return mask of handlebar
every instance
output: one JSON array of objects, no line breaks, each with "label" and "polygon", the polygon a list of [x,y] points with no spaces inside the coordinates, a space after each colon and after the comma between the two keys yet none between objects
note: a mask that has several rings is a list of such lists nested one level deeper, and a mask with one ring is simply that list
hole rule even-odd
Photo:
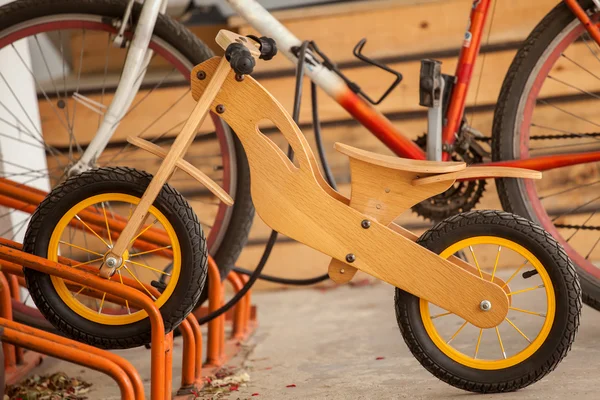
[{"label": "handlebar", "polygon": [[[225,54],[226,59],[229,61],[232,68],[236,74],[241,75],[251,74],[256,64],[255,58],[245,44],[238,42],[228,44]],[[277,53],[277,49],[275,41],[272,39],[264,36],[260,38],[253,35],[246,36],[259,44],[260,55],[259,58],[267,61],[272,59]]]}]

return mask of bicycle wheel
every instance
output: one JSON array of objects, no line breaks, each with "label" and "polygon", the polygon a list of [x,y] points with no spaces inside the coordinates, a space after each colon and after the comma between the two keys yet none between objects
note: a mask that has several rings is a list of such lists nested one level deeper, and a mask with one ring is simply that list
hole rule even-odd
[{"label": "bicycle wheel", "polygon": [[[0,186],[13,185],[40,189],[43,194],[65,179],[67,170],[78,160],[93,136],[102,118],[102,105],[108,105],[119,80],[127,48],[115,48],[112,43],[116,30],[115,24],[122,19],[128,0],[83,1],[79,0],[19,0],[0,8],[0,47],[3,60],[12,60],[11,68],[17,68],[24,78],[23,82],[11,80],[8,72],[0,68],[0,86],[5,94],[0,102],[0,122],[3,126],[1,147],[9,145],[20,146],[3,152],[0,157]],[[182,25],[161,14],[158,19],[150,45],[154,55],[145,75],[141,88],[104,153],[97,161],[98,166],[126,165],[154,173],[161,160],[125,143],[126,136],[138,136],[162,146],[169,146],[189,115],[194,105],[189,86],[189,75],[193,66],[213,56],[211,50]],[[186,159],[221,185],[235,200],[234,206],[228,207],[180,170],[168,182],[180,191],[193,206],[207,235],[207,245],[224,278],[233,266],[246,241],[254,212],[249,191],[249,171],[243,148],[231,130],[212,113],[199,132]],[[1,235],[20,241],[30,217],[26,204],[9,204],[3,191],[0,204],[11,208],[2,214],[12,228],[2,230]],[[131,19],[133,27],[139,15],[141,6],[135,3]],[[39,113],[31,101],[31,91],[38,93]],[[18,89],[29,81],[31,88],[23,93]],[[81,103],[91,99],[98,103],[88,107]],[[35,167],[31,160],[41,161]]]},{"label": "bicycle wheel", "polygon": [[[600,103],[600,50],[565,4],[561,3],[544,18],[530,35],[516,55],[503,84],[494,118],[492,143],[493,159],[497,161],[520,159],[542,156],[558,156],[562,154],[596,152],[600,150],[600,120],[596,111]],[[600,211],[600,161],[546,171],[541,181],[508,179],[495,180],[503,208],[537,222],[560,242],[577,267],[582,286],[584,302],[600,311]],[[587,11],[593,12],[593,1],[581,1]],[[598,20],[599,14],[594,11],[593,20]]]},{"label": "bicycle wheel", "polygon": [[411,352],[427,370],[440,379],[460,389],[485,393],[513,391],[534,383],[554,369],[570,349],[578,327],[581,308],[581,292],[574,268],[559,244],[538,226],[527,220],[505,212],[491,211],[474,211],[448,218],[423,234],[417,243],[445,258],[463,249],[470,264],[504,282],[502,288],[506,291],[509,301],[509,312],[505,320],[495,328],[485,329],[477,328],[456,315],[396,288],[395,306],[398,323],[402,334]]},{"label": "bicycle wheel", "polygon": [[[34,214],[26,232],[23,249],[27,252],[97,275],[101,266],[153,177],[149,174],[124,167],[108,167],[91,170],[70,178],[52,190],[51,194],[42,202]],[[192,310],[199,298],[207,277],[207,262],[206,241],[195,214],[182,195],[166,184],[151,207],[139,231],[131,242],[111,280],[137,288],[151,298],[161,313],[167,333],[176,327]],[[31,295],[41,312],[55,327],[76,340],[104,348],[126,348],[139,346],[150,342],[150,322],[146,312],[125,300],[107,293],[34,270],[25,268],[24,272]],[[173,266],[169,273],[163,271],[167,265]],[[161,276],[168,276],[162,285],[159,280]]]}]

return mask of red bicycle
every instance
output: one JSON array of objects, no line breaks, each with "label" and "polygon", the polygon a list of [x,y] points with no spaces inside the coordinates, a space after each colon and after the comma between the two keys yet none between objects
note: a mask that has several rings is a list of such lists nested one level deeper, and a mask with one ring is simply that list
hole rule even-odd
[{"label": "red bicycle", "polygon": [[[152,165],[125,144],[124,137],[135,135],[168,147],[193,107],[188,81],[193,66],[211,57],[211,50],[182,25],[163,14],[166,0],[145,0],[144,4],[123,0],[19,0],[0,9],[0,43],[3,59],[17,67],[20,77],[3,70],[0,76],[7,98],[0,103],[0,120],[6,129],[0,142],[13,141],[18,149],[2,152],[3,177],[0,181],[0,204],[10,208],[3,216],[10,219],[10,228],[0,234],[19,240],[29,216],[49,188],[68,176],[98,165],[144,163],[144,169],[152,172]],[[513,179],[496,180],[503,208],[536,221],[555,236],[578,266],[587,304],[600,309],[600,223],[598,185],[600,181],[600,124],[593,109],[600,99],[600,32],[597,25],[600,3],[596,0],[564,0],[545,17],[524,42],[510,67],[497,103],[491,140],[470,127],[464,115],[465,101],[492,1],[474,0],[455,75],[442,75],[439,62],[423,60],[420,90],[421,104],[429,108],[427,137],[413,143],[371,105],[382,101],[370,99],[313,45],[305,54],[306,75],[399,156],[416,159],[464,160],[470,164],[522,167],[545,171],[544,179],[536,182]],[[207,237],[207,247],[226,276],[245,244],[253,215],[247,161],[238,140],[216,114],[200,130],[188,160],[216,181],[236,200],[231,208],[189,184],[182,173],[175,173],[171,181],[196,207]],[[485,190],[485,176],[457,182],[450,190],[413,208],[426,219],[438,220],[475,207]],[[275,40],[283,54],[296,64],[302,42],[254,0],[228,0],[229,4],[257,30]],[[44,109],[40,118],[30,97],[35,90]],[[387,69],[362,54],[363,41],[354,51],[363,60]],[[93,53],[94,65],[84,64]]]}]

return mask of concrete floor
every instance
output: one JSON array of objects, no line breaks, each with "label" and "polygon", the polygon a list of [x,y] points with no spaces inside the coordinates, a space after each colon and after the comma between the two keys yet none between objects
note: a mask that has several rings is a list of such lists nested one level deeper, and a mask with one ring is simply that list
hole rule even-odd
[{"label": "concrete floor", "polygon": [[[398,330],[393,309],[393,287],[380,283],[369,286],[359,287],[342,287],[332,290],[296,290],[253,294],[253,301],[258,307],[260,327],[249,343],[252,348],[246,355],[232,360],[231,365],[243,367],[250,377],[250,383],[223,397],[229,399],[427,399],[472,398],[473,394],[460,391],[438,380],[421,367],[408,350]],[[585,307],[577,339],[571,352],[555,371],[539,382],[519,392],[499,395],[484,395],[477,398],[510,399],[551,399],[574,398],[581,400],[598,398],[597,371],[600,364],[600,346],[597,338],[600,331],[600,313]],[[78,376],[95,383],[89,399],[119,399],[115,383],[100,374],[58,361],[49,359],[35,372],[40,373],[63,371],[72,376]],[[149,374],[148,351],[143,348],[119,352],[138,366],[147,386]],[[174,362],[174,387],[179,379],[181,341],[177,338]],[[200,399],[222,398],[204,392]]]}]

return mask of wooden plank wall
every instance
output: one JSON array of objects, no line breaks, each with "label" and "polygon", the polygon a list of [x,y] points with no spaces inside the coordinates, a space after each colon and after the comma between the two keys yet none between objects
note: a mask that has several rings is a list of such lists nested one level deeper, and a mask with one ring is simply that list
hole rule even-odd
[{"label": "wooden plank wall", "polygon": [[[369,38],[364,53],[385,61],[405,76],[403,82],[379,108],[409,137],[414,139],[426,130],[425,110],[418,106],[418,78],[421,58],[434,57],[443,61],[443,71],[452,74],[473,0],[373,0],[359,3],[331,5],[274,13],[294,33],[301,38],[315,40],[329,57],[345,67],[344,71],[372,96],[383,92],[392,79],[382,71],[355,62],[351,48],[363,37]],[[485,134],[490,134],[494,106],[505,74],[519,45],[537,24],[556,4],[558,0],[497,0],[492,22],[485,31],[483,53],[475,69],[473,84],[468,97],[468,106],[475,110],[470,114],[471,124]],[[343,192],[348,192],[349,173],[345,157],[333,151],[332,144],[339,141],[370,150],[390,154],[388,150],[362,127],[350,118],[340,106],[321,92],[319,108],[324,126],[323,135],[331,164]],[[264,272],[287,277],[306,277],[322,273],[326,270],[327,258],[295,242],[284,241],[276,247]],[[257,74],[261,82],[290,111],[292,107],[294,78],[288,61],[280,56],[271,61],[258,63]],[[152,100],[145,108],[133,111],[112,140],[121,143],[132,129],[147,125],[157,112],[152,110],[152,101],[161,108],[186,95],[187,87],[177,86],[152,92]],[[244,250],[238,265],[248,268],[256,266],[269,230],[257,217],[250,236],[251,245]],[[39,106],[47,140],[56,145],[64,144],[65,138],[51,133],[60,130],[52,116],[54,112],[43,100]],[[168,123],[183,121],[191,108],[191,95],[182,100],[185,105],[170,111]],[[105,59],[93,61],[99,54],[91,52],[83,58],[84,72],[95,74]],[[578,72],[571,64],[566,62],[555,71],[556,77],[567,81],[575,77]],[[214,154],[216,142],[201,141],[195,144],[192,152],[197,155]],[[481,207],[499,209],[499,203],[491,181]],[[77,135],[81,143],[88,143],[95,131],[95,124],[85,124],[78,127]],[[305,81],[301,123],[310,123],[309,85]],[[544,86],[543,96],[560,96],[574,94],[563,85]],[[229,28],[244,34],[257,34],[238,17],[230,19]],[[408,212],[399,220],[422,231],[428,225]],[[211,38],[221,26],[194,28],[203,40],[213,44]],[[160,134],[169,131],[166,123],[153,125],[146,135]],[[78,112],[93,120],[98,118],[90,111],[81,107]],[[580,109],[578,102],[568,102],[565,109]],[[145,167],[148,156],[131,163]],[[557,118],[550,110],[540,109],[541,117],[548,110],[548,118]],[[314,146],[312,131],[309,127],[304,131]],[[271,135],[279,145],[285,145],[278,135]],[[74,38],[73,46],[76,50],[80,39]],[[138,100],[149,93],[143,91],[138,94]],[[200,211],[202,203],[194,202],[194,206]],[[177,129],[171,129],[167,136],[176,134]],[[110,98],[111,94],[104,94],[104,103]],[[99,100],[99,95],[89,95],[91,99]],[[116,60],[111,68],[121,66]],[[276,286],[262,283],[262,287]],[[581,43],[581,52],[587,51]],[[210,131],[207,125],[202,131]],[[561,121],[552,121],[559,126]]]}]

